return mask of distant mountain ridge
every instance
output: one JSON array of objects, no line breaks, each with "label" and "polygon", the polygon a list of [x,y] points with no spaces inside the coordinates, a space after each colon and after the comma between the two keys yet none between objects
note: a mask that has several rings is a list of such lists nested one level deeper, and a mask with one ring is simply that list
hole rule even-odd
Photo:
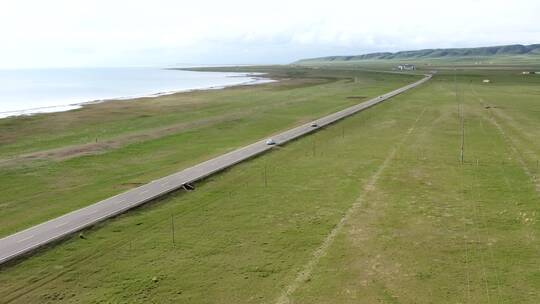
[{"label": "distant mountain ridge", "polygon": [[359,55],[347,56],[331,56],[298,60],[297,63],[320,61],[349,61],[372,60],[412,59],[431,59],[442,58],[465,57],[483,57],[500,56],[525,55],[540,56],[540,44],[524,45],[517,44],[513,45],[509,45],[471,48],[457,48],[435,49],[427,49],[411,51],[402,51],[393,53],[389,52],[382,52]]}]

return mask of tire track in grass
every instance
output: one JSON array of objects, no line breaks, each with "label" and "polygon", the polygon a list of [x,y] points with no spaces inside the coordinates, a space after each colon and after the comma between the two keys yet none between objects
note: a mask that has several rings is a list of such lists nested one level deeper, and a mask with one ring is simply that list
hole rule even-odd
[{"label": "tire track in grass", "polygon": [[[481,212],[479,210],[477,202],[478,194],[475,187],[478,183],[477,173],[473,168],[472,178],[473,176],[473,182],[469,188],[471,195],[471,214],[473,218],[474,232],[476,239],[475,246],[473,246],[480,260],[480,266],[482,271],[481,275],[481,279],[485,292],[487,303],[491,303],[491,296],[489,284],[487,274],[486,268],[486,263],[484,255],[479,248],[480,240],[482,239],[480,233],[480,227],[479,223],[482,216]],[[461,125],[462,143],[464,143],[465,129],[465,105],[462,101],[461,106]],[[462,182],[462,201],[465,201],[465,189],[463,183],[465,176],[465,166],[466,164],[462,162],[461,164]],[[466,247],[466,252],[468,249]]]},{"label": "tire track in grass", "polygon": [[[475,202],[481,201],[478,192],[474,189],[482,189],[479,179],[478,174],[477,169],[473,170],[473,183],[471,186],[471,191],[473,198],[473,211],[478,223],[482,220],[484,226],[488,225],[484,215],[478,207],[478,204]],[[495,277],[495,281],[497,289],[497,303],[501,302],[502,295],[501,294],[501,289],[500,274],[497,272],[494,261],[493,248],[489,244],[489,235],[487,235],[488,246],[487,247],[489,263],[494,268],[493,273]],[[484,275],[488,300],[488,304],[490,301],[490,296],[485,268],[483,268]],[[502,175],[507,186],[508,186],[508,180],[503,167],[502,170]],[[477,238],[480,239],[480,235],[479,224],[477,224],[476,230]],[[492,147],[491,151],[495,151],[496,147],[493,141],[489,141]],[[486,130],[482,127],[482,132],[486,135]],[[514,195],[512,191],[508,191],[513,197]],[[481,260],[483,264],[484,257],[482,255]],[[485,118],[481,117],[480,116],[480,122]],[[479,166],[477,162],[477,167]]]},{"label": "tire track in grass", "polygon": [[[465,220],[464,224],[464,228],[465,234],[463,235],[464,239],[465,247],[465,257],[466,279],[466,284],[467,288],[465,296],[466,300],[467,299],[466,303],[471,303],[471,273],[470,268],[469,247],[469,241],[467,237],[467,223]],[[466,201],[464,195],[465,192],[464,177],[464,172],[463,165],[461,165],[461,175],[460,182],[461,180],[460,189],[460,197],[462,202]]]},{"label": "tire track in grass", "polygon": [[[514,155],[525,174],[529,177],[534,189],[537,196],[540,197],[540,184],[535,174],[534,175],[527,165],[523,156],[518,148],[512,138],[508,136],[504,130],[497,121],[493,114],[490,111],[490,121],[496,126],[504,140],[510,148],[510,152]],[[536,239],[536,234],[533,229],[529,237],[531,239]],[[508,182],[507,182],[510,192],[513,190],[510,187]]]},{"label": "tire track in grass", "polygon": [[[516,141],[513,137],[509,136],[501,125],[497,120],[497,116],[490,110],[492,109],[487,109],[489,116],[489,120],[496,128],[499,132],[504,141],[510,149],[511,155],[514,155],[519,165],[523,171],[529,178],[532,184],[534,189],[537,196],[540,197],[540,183],[536,175],[532,171],[527,164],[522,152],[518,147]],[[536,239],[536,234],[534,230],[529,233],[528,238],[532,240]],[[512,191],[509,182],[506,178],[506,183],[511,193]],[[524,148],[526,153],[533,154],[530,150]],[[480,96],[480,103],[483,104],[483,100]]]},{"label": "tire track in grass", "polygon": [[[478,178],[476,173],[473,173],[473,182],[470,186],[470,191],[472,200],[471,205],[471,213],[473,217],[474,228],[477,241],[475,242],[476,252],[480,259],[480,263],[482,271],[482,279],[484,286],[487,302],[488,304],[491,303],[491,296],[489,284],[487,274],[486,267],[486,263],[484,255],[478,247],[480,247],[481,241],[479,240],[483,239],[480,234],[480,226],[479,224],[483,216],[478,207],[477,200],[478,193],[477,193],[476,189],[481,189],[478,185]],[[490,250],[489,246],[487,250]]]},{"label": "tire track in grass", "polygon": [[[507,143],[509,147],[505,153],[515,154],[518,156],[517,159],[518,164],[522,166],[522,168],[527,175],[531,177],[530,171],[528,172],[528,168],[525,164],[523,159],[520,160],[521,155],[515,146],[513,148],[512,144],[505,135],[504,131],[501,126],[501,129],[497,128],[501,139]],[[504,193],[508,193],[513,203],[518,201],[509,179],[504,165],[501,166],[498,166],[501,172],[503,179],[505,187]],[[501,300],[503,297],[501,290],[501,284],[500,275],[496,274],[497,291],[499,303],[500,302],[505,300]],[[494,117],[492,111],[488,111],[489,114],[483,114],[482,118],[489,122],[496,127],[498,125],[493,121]],[[479,104],[485,109],[484,99],[473,89],[473,92],[479,100]],[[495,260],[492,247],[487,247],[490,254],[491,260]],[[494,142],[491,142],[492,146],[495,148]],[[539,187],[536,187],[537,192]]]},{"label": "tire track in grass", "polygon": [[[466,283],[467,287],[466,294],[467,303],[471,303],[471,290],[470,281],[471,283],[470,275],[470,271],[469,252],[468,243],[469,242],[465,241],[465,256],[466,274],[466,278],[467,282]],[[467,224],[465,222],[465,231],[467,230],[466,227]]]},{"label": "tire track in grass", "polygon": [[[506,105],[502,106],[498,104],[497,99],[491,103],[483,105],[490,109],[493,114],[499,121],[504,123],[504,126],[507,132],[509,131],[516,135],[513,136],[514,141],[520,143],[522,147],[525,146],[529,146],[529,149],[525,149],[526,154],[538,160],[538,145],[537,136],[528,132],[535,127],[523,125],[519,118],[517,119],[510,113],[517,113],[518,115],[523,112],[520,108]],[[480,97],[482,93],[473,88],[473,93]],[[529,109],[530,111],[534,111],[534,109]]]},{"label": "tire track in grass", "polygon": [[[503,182],[506,188],[504,192],[509,194],[513,202],[517,201],[517,199],[511,185],[506,171],[505,170],[505,166],[497,166],[500,170]],[[485,120],[491,123],[498,129],[500,138],[504,141],[508,143],[503,130],[498,128],[496,123],[495,125],[491,119],[494,119],[490,110],[487,118],[483,112],[480,118],[480,122],[482,123],[482,133],[487,134],[482,121]],[[497,302],[501,302],[503,297],[501,289],[502,284],[500,279],[501,275],[494,269],[495,280],[497,289]],[[486,108],[483,98],[471,87],[473,93],[478,100],[479,103],[482,108]],[[479,182],[478,173],[477,175],[475,170],[473,174],[475,187],[481,190],[481,186]],[[495,259],[494,257],[493,248],[488,244],[489,259],[490,259],[492,264]],[[495,151],[496,147],[493,141],[490,141],[492,147],[492,151]],[[510,153],[517,153],[510,144]],[[524,162],[519,161],[519,156],[518,159],[518,163],[524,167]],[[475,204],[475,213],[479,214],[478,208]],[[527,172],[527,168],[526,166],[523,168],[526,174]],[[484,225],[487,225],[486,221],[484,219]],[[477,194],[477,192],[472,191],[473,194]]]},{"label": "tire track in grass", "polygon": [[[507,173],[505,171],[505,166],[499,166],[503,180],[507,190],[505,193],[509,193],[513,201],[517,201],[515,195],[511,188],[511,186],[509,182]],[[503,298],[501,290],[501,281],[500,279],[501,275],[495,269],[495,276],[497,287],[497,291],[498,301],[496,302],[501,302],[502,297]],[[489,254],[491,261],[495,261],[493,249],[488,243],[488,248]],[[485,115],[482,115],[480,121],[482,122],[485,118],[489,123],[489,118],[486,118]],[[495,145],[493,141],[490,141],[492,147],[492,151],[495,151]],[[473,88],[472,90],[475,95],[478,95],[476,91]],[[486,133],[486,129],[482,128],[482,132]],[[477,187],[481,189],[481,187],[477,182]],[[505,150],[504,154],[508,153]],[[479,95],[478,97],[483,101]],[[481,106],[482,104],[481,100],[480,102]],[[482,125],[483,127],[483,122]],[[476,178],[476,173],[475,176]]]},{"label": "tire track in grass", "polygon": [[[486,106],[485,101],[473,88],[472,90],[473,94],[478,98],[481,105],[486,109],[489,114],[489,122],[496,127],[503,139],[508,145],[510,147],[511,151],[516,157],[518,162],[522,168],[525,173],[530,177],[535,187],[537,193],[540,194],[540,185],[535,175],[531,170],[527,164],[524,157],[522,152],[517,148],[517,144],[513,138],[508,135],[497,119],[498,116],[494,113],[490,107]],[[536,154],[528,150],[525,152],[531,155]]]},{"label": "tire track in grass", "polygon": [[330,232],[319,247],[313,252],[312,256],[304,266],[300,272],[298,272],[295,278],[290,284],[286,286],[276,302],[278,304],[284,304],[291,303],[290,296],[305,282],[310,278],[315,268],[318,264],[321,258],[325,256],[333,243],[336,237],[341,231],[348,220],[362,205],[365,199],[366,194],[373,190],[383,171],[389,166],[390,162],[394,159],[397,152],[414,131],[418,123],[426,110],[425,107],[407,131],[400,142],[394,146],[383,162],[379,167],[376,172],[372,175],[363,189],[365,189],[346,212],[337,224]]},{"label": "tire track in grass", "polygon": [[[484,226],[487,225],[483,215],[478,206],[479,197],[477,189],[482,189],[477,172],[478,168],[472,170],[473,179],[473,183],[471,185],[471,195],[473,199],[472,214],[475,218],[474,222],[476,227],[476,236],[479,243],[481,238],[480,233],[480,228],[479,224],[482,219]],[[491,295],[489,291],[489,286],[487,278],[487,274],[485,264],[484,255],[480,254],[483,275],[486,292],[487,300],[489,304],[491,301]],[[498,295],[497,302],[500,302],[501,297],[500,290],[500,282],[499,275],[495,269],[494,274],[496,281]],[[479,119],[481,126],[481,131],[484,137],[488,136],[487,132],[484,126],[483,121],[484,118],[481,111]],[[489,264],[494,265],[493,250],[488,244],[487,250],[489,253]],[[470,83],[469,87],[475,97],[479,98],[480,106],[485,107],[482,102],[483,100],[477,93]],[[493,141],[489,141],[492,147],[491,151],[495,151],[496,148]],[[479,166],[477,158],[477,167]]]}]

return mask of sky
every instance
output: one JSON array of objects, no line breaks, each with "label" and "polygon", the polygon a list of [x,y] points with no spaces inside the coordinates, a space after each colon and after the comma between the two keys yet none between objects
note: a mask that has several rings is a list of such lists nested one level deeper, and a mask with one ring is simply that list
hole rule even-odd
[{"label": "sky", "polygon": [[121,66],[174,66],[184,64],[274,64],[289,63],[302,58],[336,55],[352,55],[372,52],[454,47],[469,47],[514,44],[527,44],[540,43],[540,0],[489,1],[485,0],[466,0],[441,1],[433,0],[385,1],[341,0],[324,1],[310,0],[232,1],[181,0],[0,0],[0,68],[90,67]]}]

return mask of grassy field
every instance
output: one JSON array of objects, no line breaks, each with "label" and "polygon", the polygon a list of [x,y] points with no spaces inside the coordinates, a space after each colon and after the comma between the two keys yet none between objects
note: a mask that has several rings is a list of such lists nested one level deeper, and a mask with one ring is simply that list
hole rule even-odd
[{"label": "grassy field", "polygon": [[267,67],[262,69],[281,82],[263,85],[236,87],[223,90],[200,91],[132,101],[107,102],[68,112],[0,120],[0,236],[6,235],[116,194],[141,184],[177,171],[277,132],[346,107],[414,81],[416,77],[355,71],[346,73],[327,70],[321,71],[283,67]]},{"label": "grassy field", "polygon": [[[540,137],[540,102],[539,79],[492,73],[488,75],[459,75],[457,102],[454,93],[455,89],[451,75],[439,76],[423,90],[418,90],[414,97],[432,104],[425,107],[426,111],[415,130],[398,147],[390,167],[383,171],[375,186],[364,193],[359,200],[360,207],[349,218],[327,254],[313,271],[308,283],[301,284],[291,298],[301,303],[537,303],[540,299],[540,263],[538,234],[540,226],[538,222],[540,188],[536,178],[539,172],[540,144],[533,139]],[[464,121],[464,163],[460,165],[461,129],[459,104],[461,104]],[[480,80],[488,76],[494,81],[494,85],[482,85]]]},{"label": "grassy field", "polygon": [[421,71],[442,70],[452,70],[456,68],[461,69],[486,71],[487,70],[497,71],[506,70],[512,70],[518,73],[525,71],[540,71],[540,56],[523,56],[516,55],[512,56],[480,57],[460,57],[421,59],[399,59],[377,60],[335,61],[323,61],[301,62],[297,64],[300,67],[324,68],[339,69],[339,68],[347,70],[352,68],[361,69],[371,69],[391,71],[401,64],[411,64],[416,65],[417,69]]},{"label": "grassy field", "polygon": [[[538,303],[540,299],[539,185],[540,133],[540,77],[519,75],[510,71],[476,71],[438,74],[428,83],[391,100],[206,180],[193,192],[174,194],[93,228],[85,233],[85,240],[76,237],[0,271],[0,303],[426,303]],[[337,105],[325,99],[349,101],[344,96],[360,95],[378,81],[354,82],[343,80],[307,84],[303,82],[292,86],[263,85],[257,99],[311,94],[308,100],[321,99],[320,114]],[[248,132],[245,123],[226,137],[229,144],[236,133],[245,130],[244,138],[262,136],[263,130]],[[287,108],[280,111],[293,124],[308,116]],[[213,94],[236,94],[257,88],[241,88],[201,94],[200,101]],[[29,170],[42,167],[50,168],[52,160],[30,162]],[[90,160],[104,155],[94,155],[79,161],[79,168],[86,169]],[[176,141],[155,144],[154,154]],[[351,75],[351,71],[323,71],[309,72]],[[267,126],[266,132],[282,129],[282,125]],[[459,161],[463,142],[464,162]],[[383,89],[383,85],[374,87],[372,93]],[[166,172],[155,170],[145,176]],[[492,84],[481,84],[488,77]]]}]

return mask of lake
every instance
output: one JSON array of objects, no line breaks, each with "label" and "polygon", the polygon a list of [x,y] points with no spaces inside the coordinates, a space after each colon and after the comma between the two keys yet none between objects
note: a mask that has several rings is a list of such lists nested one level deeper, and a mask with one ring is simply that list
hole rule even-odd
[{"label": "lake", "polygon": [[84,103],[114,99],[128,99],[138,97],[153,96],[191,90],[219,88],[243,84],[255,84],[273,81],[268,79],[261,78],[259,74],[211,72],[200,72],[154,68],[64,68],[62,69],[34,69],[0,70],[0,118],[17,115],[64,111],[80,108]]}]

